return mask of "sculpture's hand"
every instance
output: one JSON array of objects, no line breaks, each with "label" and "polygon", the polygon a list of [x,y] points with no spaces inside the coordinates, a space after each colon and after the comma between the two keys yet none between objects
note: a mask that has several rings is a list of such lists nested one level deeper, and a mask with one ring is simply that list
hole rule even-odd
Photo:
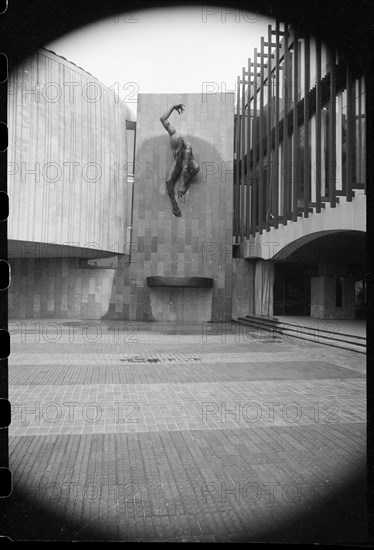
[{"label": "sculpture's hand", "polygon": [[180,114],[184,112],[185,108],[184,104],[176,104],[178,105],[174,105],[174,110],[175,110]]}]

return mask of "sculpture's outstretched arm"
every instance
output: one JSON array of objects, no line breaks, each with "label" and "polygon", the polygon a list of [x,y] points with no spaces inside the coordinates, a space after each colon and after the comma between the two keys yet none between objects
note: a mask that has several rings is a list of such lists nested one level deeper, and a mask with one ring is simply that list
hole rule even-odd
[{"label": "sculpture's outstretched arm", "polygon": [[167,120],[173,111],[175,110],[180,114],[184,111],[185,107],[183,104],[176,104],[178,105],[174,105],[160,117],[160,120],[164,127],[166,129],[170,136],[171,136],[176,133],[176,130],[172,126]]}]

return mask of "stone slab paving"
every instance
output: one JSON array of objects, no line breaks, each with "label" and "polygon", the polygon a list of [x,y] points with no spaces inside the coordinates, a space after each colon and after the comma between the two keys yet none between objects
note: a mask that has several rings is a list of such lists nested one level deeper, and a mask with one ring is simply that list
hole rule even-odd
[{"label": "stone slab paving", "polygon": [[[6,520],[6,533],[15,538],[92,540],[157,541],[269,541],[355,543],[366,541],[365,485],[362,479],[366,454],[366,409],[365,358],[362,354],[289,338],[271,338],[245,333],[245,338],[229,325],[210,327],[209,338],[202,338],[202,327],[141,323],[136,324],[136,342],[111,342],[110,322],[79,323],[72,339],[70,323],[62,320],[55,329],[58,340],[51,342],[52,322],[42,320],[35,333],[35,323],[18,321],[18,331],[13,324],[9,372],[12,412],[9,459],[14,478],[14,496],[0,503]],[[128,325],[117,330],[117,338],[127,337]],[[95,333],[101,335],[95,343],[86,340]],[[46,339],[46,325],[51,334]]]}]

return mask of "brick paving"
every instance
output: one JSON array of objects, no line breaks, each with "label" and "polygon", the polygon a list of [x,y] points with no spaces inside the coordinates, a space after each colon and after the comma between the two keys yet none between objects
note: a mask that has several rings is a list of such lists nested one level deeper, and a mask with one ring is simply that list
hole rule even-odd
[{"label": "brick paving", "polygon": [[[9,373],[12,416],[9,457],[14,479],[14,495],[0,504],[8,520],[5,532],[14,538],[40,539],[152,541],[267,541],[354,543],[366,541],[365,488],[362,478],[366,454],[366,413],[365,356],[357,353],[277,335],[274,339],[254,333],[237,334],[237,328],[226,324],[224,335],[218,325],[205,329],[156,323],[138,323],[129,328],[136,341],[128,342],[129,325],[112,326],[109,322],[76,323],[74,335],[68,322],[40,322],[35,334],[35,321],[10,325],[12,340]],[[22,516],[22,536],[10,514]]]}]

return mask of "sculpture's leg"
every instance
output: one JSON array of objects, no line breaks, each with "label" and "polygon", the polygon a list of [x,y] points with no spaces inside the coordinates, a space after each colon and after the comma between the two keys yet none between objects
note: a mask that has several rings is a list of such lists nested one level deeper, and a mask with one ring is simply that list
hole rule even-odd
[{"label": "sculpture's leg", "polygon": [[185,151],[183,162],[182,179],[182,183],[179,189],[179,198],[183,197],[189,188],[189,185],[192,178],[199,172],[200,168],[198,164],[193,157],[192,148],[188,147]]},{"label": "sculpture's leg", "polygon": [[174,161],[168,172],[166,180],[166,185],[167,191],[171,201],[172,205],[173,214],[177,217],[181,217],[181,212],[176,201],[175,196],[174,188],[180,174],[182,167],[180,163]]}]

